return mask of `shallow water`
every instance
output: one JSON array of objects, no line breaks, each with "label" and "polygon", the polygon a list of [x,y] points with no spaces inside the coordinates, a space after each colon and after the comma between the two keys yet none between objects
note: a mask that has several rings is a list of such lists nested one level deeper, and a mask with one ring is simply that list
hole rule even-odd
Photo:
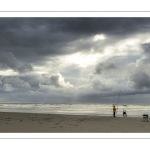
[{"label": "shallow water", "polygon": [[[21,104],[17,103],[19,104],[0,104],[0,111],[3,112],[19,112],[32,113],[36,113],[53,114],[62,114],[81,115],[85,115],[104,116],[112,116],[112,104]],[[122,105],[118,105],[118,107],[116,115],[118,117],[122,117],[123,108],[124,109],[125,109],[127,113],[128,117],[142,117],[143,114],[149,114],[150,116],[150,105],[128,104],[126,106],[121,104]]]}]

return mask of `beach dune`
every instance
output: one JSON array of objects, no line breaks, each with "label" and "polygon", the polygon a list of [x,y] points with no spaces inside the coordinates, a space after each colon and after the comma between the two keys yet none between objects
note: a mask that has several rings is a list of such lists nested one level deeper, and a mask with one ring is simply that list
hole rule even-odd
[{"label": "beach dune", "polygon": [[115,117],[117,118],[102,116],[95,116],[75,115],[71,115],[49,114],[44,114],[22,113],[0,112],[0,132],[3,133],[135,133],[150,132],[150,121],[146,122],[142,121],[142,116],[141,118],[121,117]]}]

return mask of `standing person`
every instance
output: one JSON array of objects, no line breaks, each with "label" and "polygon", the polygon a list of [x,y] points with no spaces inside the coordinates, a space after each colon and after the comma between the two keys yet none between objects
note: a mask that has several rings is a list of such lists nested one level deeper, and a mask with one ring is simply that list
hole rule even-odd
[{"label": "standing person", "polygon": [[123,117],[126,116],[127,117],[126,109],[125,111],[123,108]]},{"label": "standing person", "polygon": [[116,110],[115,106],[114,105],[113,108],[113,117],[117,117],[115,116]]}]

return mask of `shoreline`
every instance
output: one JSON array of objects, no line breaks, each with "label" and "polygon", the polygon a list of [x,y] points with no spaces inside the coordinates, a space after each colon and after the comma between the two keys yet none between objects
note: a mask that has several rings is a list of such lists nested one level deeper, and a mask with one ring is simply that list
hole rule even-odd
[{"label": "shoreline", "polygon": [[[19,111],[18,112],[16,111],[0,111],[0,113],[13,113],[28,114],[36,114],[51,115],[64,115],[79,116],[88,116],[103,117],[113,117],[113,112],[110,116],[110,114],[96,114],[88,113],[90,114],[86,113],[58,113],[54,112],[56,113],[46,112],[28,112],[24,111],[26,112],[21,111],[23,112]],[[139,115],[128,115],[127,118],[142,118],[142,114],[141,117]],[[119,114],[118,117],[116,114],[116,118],[123,118],[123,115]]]},{"label": "shoreline", "polygon": [[146,122],[142,121],[142,118],[122,117],[114,117],[116,118],[109,116],[95,116],[77,115],[73,115],[51,114],[43,114],[33,113],[5,112],[0,112],[0,133],[149,133],[150,131],[150,121]]}]

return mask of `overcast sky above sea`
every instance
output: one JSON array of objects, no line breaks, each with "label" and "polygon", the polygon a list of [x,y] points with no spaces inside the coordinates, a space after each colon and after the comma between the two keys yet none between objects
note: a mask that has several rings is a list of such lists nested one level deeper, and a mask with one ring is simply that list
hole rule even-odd
[{"label": "overcast sky above sea", "polygon": [[120,94],[120,103],[150,103],[150,18],[77,18],[56,18],[0,18],[0,103],[117,103],[119,92]]}]

